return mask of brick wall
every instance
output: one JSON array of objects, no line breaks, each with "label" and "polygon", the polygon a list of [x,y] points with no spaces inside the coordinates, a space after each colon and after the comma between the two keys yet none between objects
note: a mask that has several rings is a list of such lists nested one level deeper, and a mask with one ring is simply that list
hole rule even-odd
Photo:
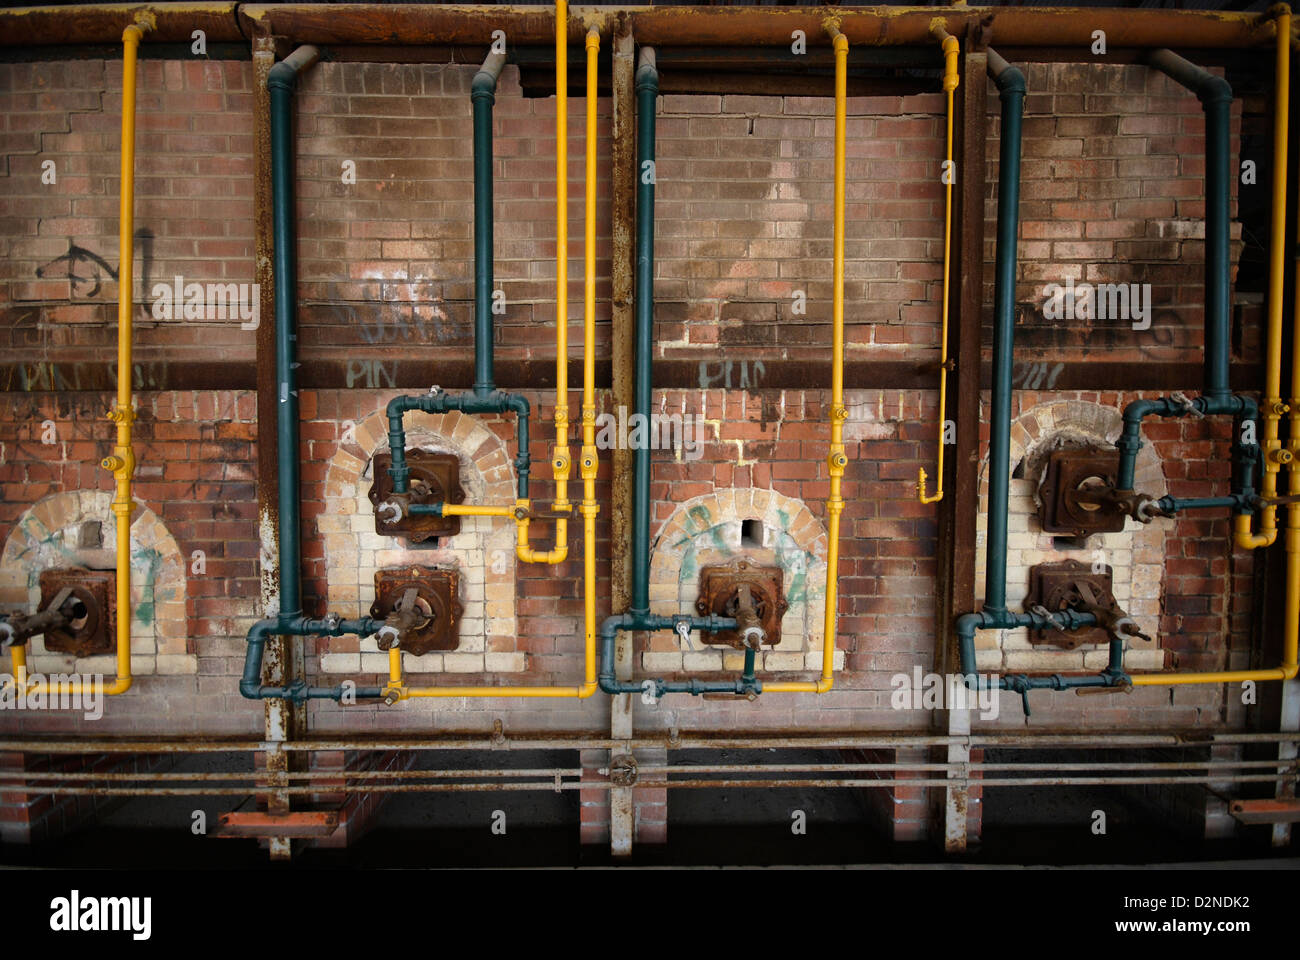
[{"label": "brick wall", "polygon": [[[701,361],[702,389],[657,391],[655,405],[703,414],[708,426],[701,460],[654,457],[652,538],[683,502],[739,487],[775,491],[824,524],[827,391],[818,383],[801,390],[764,389],[762,360],[824,359],[829,341],[832,106],[827,98],[665,95],[659,104],[656,330],[658,356]],[[194,675],[145,677],[94,729],[115,732],[258,732],[263,711],[236,693],[247,627],[259,614],[253,394],[156,389],[171,363],[219,357],[252,362],[255,334],[235,321],[154,320],[145,307],[152,282],[253,280],[251,64],[144,61],[140,81],[137,185],[138,497],[162,520],[184,557],[204,550],[207,574],[188,578],[185,606]],[[389,360],[423,355],[469,359],[472,303],[470,66],[320,64],[302,79],[297,122],[301,361],[351,360],[351,389],[302,391],[305,587],[310,612],[364,613],[362,597],[330,596],[326,467],[341,447],[340,423],[373,417],[391,395]],[[1202,292],[1202,120],[1195,98],[1145,68],[1028,66],[1017,360],[1047,364],[1018,409],[1057,399],[1049,365],[1061,359],[1199,361]],[[0,340],[19,367],[0,400],[0,534],[45,494],[112,487],[98,461],[111,447],[103,358],[114,343],[119,64],[95,61],[0,65],[0,176]],[[838,615],[844,671],[831,698],[769,697],[752,704],[683,698],[636,707],[639,729],[926,729],[930,715],[890,708],[890,677],[934,661],[935,508],[916,503],[912,484],[936,456],[934,391],[850,390]],[[942,244],[942,98],[937,94],[850,99],[847,268],[848,348],[852,359],[933,360],[938,334]],[[501,78],[495,115],[496,277],[508,305],[495,333],[499,358],[554,362],[554,101],[524,96],[514,67]],[[1225,519],[1196,515],[1169,525],[1157,599],[1166,662],[1183,670],[1240,663],[1249,656],[1250,559],[1229,550]],[[608,709],[598,697],[588,701],[461,700],[394,709],[313,704],[310,721],[317,731],[464,729],[600,729]],[[520,566],[515,590],[522,683],[573,683],[581,676],[580,525],[572,525],[569,561],[555,568]],[[1089,699],[1045,694],[1036,703],[1034,726],[1157,728],[1238,720],[1213,687]],[[1048,324],[1037,309],[1043,284],[1064,279],[1152,283],[1153,327]],[[1220,494],[1226,486],[1225,423],[1147,424],[1172,495]],[[609,102],[600,100],[597,356],[608,356]],[[582,98],[570,100],[570,317],[581,319]],[[608,456],[601,455],[598,611],[608,612]],[[76,717],[0,715],[0,729],[51,732],[81,728]],[[997,146],[996,99],[990,96],[988,263],[991,269]],[[536,498],[547,497],[549,429],[533,429]],[[548,424],[555,398],[531,384],[501,384],[529,396],[539,425]],[[307,640],[309,670],[318,675],[321,655],[351,649]],[[67,438],[54,452],[38,440],[46,418]],[[1079,394],[1114,410],[1133,396]],[[1020,725],[1015,703],[1007,697],[999,724]],[[41,184],[41,161],[53,158],[59,182]],[[486,427],[513,444],[509,422],[486,419]],[[357,183],[342,182],[345,160],[356,161]],[[794,310],[798,290],[807,294],[806,314]]]}]

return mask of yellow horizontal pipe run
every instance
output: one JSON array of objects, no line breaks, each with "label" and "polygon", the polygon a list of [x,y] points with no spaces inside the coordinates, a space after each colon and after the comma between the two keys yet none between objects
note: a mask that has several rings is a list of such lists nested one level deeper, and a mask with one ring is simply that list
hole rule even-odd
[{"label": "yellow horizontal pipe run", "polygon": [[502,517],[513,518],[515,514],[515,506],[492,506],[457,504],[444,504],[442,511],[443,516],[490,517]]},{"label": "yellow horizontal pipe run", "polygon": [[598,685],[594,682],[578,686],[521,686],[419,687],[402,689],[401,699],[450,698],[479,698],[498,697],[521,698],[544,698],[551,699],[568,698],[587,699],[597,691]]},{"label": "yellow horizontal pipe run", "polygon": [[1130,675],[1133,686],[1149,686],[1211,684],[1252,681],[1272,681],[1293,679],[1297,673],[1297,664],[1270,669],[1228,671]]},{"label": "yellow horizontal pipe run", "polygon": [[809,693],[820,694],[832,690],[833,682],[829,677],[822,680],[810,681],[762,682],[762,693]]}]

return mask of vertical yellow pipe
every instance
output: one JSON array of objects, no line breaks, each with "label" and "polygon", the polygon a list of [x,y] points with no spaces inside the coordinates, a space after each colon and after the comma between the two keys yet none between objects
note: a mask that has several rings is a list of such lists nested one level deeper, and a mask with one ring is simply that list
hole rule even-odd
[{"label": "vertical yellow pipe", "polygon": [[130,636],[133,609],[131,599],[131,545],[132,483],[135,461],[132,439],[133,408],[132,399],[134,182],[135,113],[138,45],[147,26],[138,22],[123,30],[123,101],[121,135],[118,304],[118,365],[117,404],[108,417],[117,424],[117,440],[113,455],[104,459],[102,465],[114,473],[117,490],[112,505],[116,524],[116,582],[117,678],[112,688],[104,693],[120,693],[131,687]]},{"label": "vertical yellow pipe", "polygon": [[[1279,5],[1276,18],[1277,37],[1273,203],[1270,261],[1269,311],[1266,382],[1262,407],[1265,418],[1265,471],[1261,494],[1267,498],[1277,495],[1277,474],[1284,463],[1288,468],[1288,494],[1300,496],[1300,474],[1296,474],[1300,452],[1300,324],[1293,319],[1293,349],[1290,405],[1281,401],[1282,302],[1285,230],[1283,221],[1286,199],[1291,11],[1287,5]],[[1283,663],[1277,668],[1252,670],[1133,675],[1134,686],[1180,685],[1294,679],[1298,673],[1297,650],[1300,637],[1300,502],[1288,504],[1285,543],[1287,559],[1284,610]],[[1237,545],[1247,548],[1266,546],[1276,541],[1276,507],[1266,507],[1261,514],[1261,534],[1252,533],[1250,515],[1238,515],[1235,527]],[[1290,431],[1285,451],[1278,440],[1280,420],[1289,411]],[[1300,318],[1300,274],[1296,275],[1294,295],[1295,318]],[[1300,246],[1300,212],[1296,224],[1296,242]]]},{"label": "vertical yellow pipe", "polygon": [[[1292,501],[1287,507],[1287,525],[1285,535],[1286,568],[1285,583],[1283,668],[1288,680],[1297,676],[1300,642],[1300,502]],[[1289,404],[1289,431],[1286,449],[1289,456],[1282,458],[1287,466],[1287,493],[1292,497],[1300,497],[1300,270],[1294,279],[1292,333],[1292,359]],[[1283,100],[1288,94],[1289,45],[1291,16],[1289,7],[1284,7],[1277,19],[1278,43],[1278,97]],[[1300,208],[1298,208],[1295,229],[1295,243],[1300,251]],[[1273,251],[1280,263],[1282,255],[1279,242]],[[1285,206],[1285,190],[1280,204],[1275,194],[1274,205]],[[1286,112],[1279,107],[1279,111],[1285,118]],[[1287,138],[1281,137],[1285,147]]]},{"label": "vertical yellow pipe", "polygon": [[830,415],[831,437],[828,465],[830,491],[827,503],[828,523],[828,555],[822,677],[817,686],[817,693],[828,692],[833,684],[834,654],[836,647],[837,590],[839,549],[840,517],[844,504],[841,494],[841,482],[847,463],[843,439],[843,423],[848,418],[843,396],[845,215],[847,70],[848,40],[832,23],[827,29],[833,39],[836,64],[835,87],[835,103],[833,283],[832,394]]},{"label": "vertical yellow pipe", "polygon": [[836,63],[835,90],[833,273],[832,395],[830,417],[831,438],[828,459],[830,490],[827,502],[828,544],[822,675],[817,682],[795,681],[764,682],[762,686],[763,693],[827,693],[833,688],[834,656],[836,646],[836,628],[840,517],[844,504],[841,494],[841,482],[847,463],[843,439],[843,425],[848,416],[843,400],[845,184],[846,176],[845,146],[846,136],[848,40],[838,29],[838,22],[831,18],[823,25],[832,39]]},{"label": "vertical yellow pipe", "polygon": [[[406,687],[403,682],[400,650],[390,649],[389,683],[383,693],[393,701],[414,698],[470,697],[533,698],[589,698],[598,690],[596,634],[596,518],[599,510],[594,489],[599,465],[595,438],[595,331],[597,152],[597,108],[599,31],[593,26],[586,35],[586,155],[584,283],[582,445],[581,475],[583,482],[583,499],[578,508],[583,518],[584,544],[584,682],[577,686],[542,686]],[[517,550],[554,564],[564,560],[564,553],[558,550],[548,554],[532,552],[527,546],[527,520],[517,522],[518,538]],[[557,90],[563,91],[567,72],[561,51],[566,20],[557,14]],[[568,522],[557,519],[557,538],[563,538]],[[476,508],[472,515],[497,515],[494,508]],[[564,216],[559,224],[561,236],[568,232]],[[562,365],[566,356],[562,351],[556,363]],[[557,402],[557,433],[560,416]],[[557,194],[566,189],[557,185]],[[561,181],[566,173],[561,165]]]},{"label": "vertical yellow pipe", "polygon": [[[555,421],[556,449],[553,465],[556,488],[554,509],[568,510],[567,485],[570,469],[568,439],[568,208],[567,40],[568,13],[566,0],[556,0],[556,115],[557,223],[556,396]],[[557,542],[564,542],[558,531],[565,521],[557,521]]]},{"label": "vertical yellow pipe", "polygon": [[[155,26],[153,14],[143,13],[123,31],[123,89],[120,162],[117,399],[107,417],[117,425],[114,453],[101,461],[101,465],[115,475],[115,497],[112,504],[116,527],[116,679],[99,691],[104,695],[120,695],[131,688],[131,628],[132,616],[130,562],[132,495],[131,481],[135,465],[131,426],[133,421],[132,390],[134,179],[136,76],[138,46],[145,32]],[[71,694],[81,693],[84,685],[79,680],[52,685],[44,681],[31,685],[29,689]],[[20,665],[25,671],[26,650],[16,645],[10,648],[16,679]]]},{"label": "vertical yellow pipe", "polygon": [[954,92],[959,83],[958,59],[959,45],[955,38],[946,33],[941,22],[935,22],[930,32],[941,41],[945,62],[943,87],[946,92],[946,160],[943,170],[945,185],[945,226],[943,255],[942,318],[940,340],[940,372],[938,426],[938,444],[936,470],[937,490],[933,495],[927,495],[927,474],[923,467],[919,469],[917,488],[920,502],[926,504],[938,502],[943,498],[944,437],[946,418],[946,394],[948,367],[948,351],[951,244],[954,170],[953,163]]},{"label": "vertical yellow pipe", "polygon": [[[570,450],[568,446],[568,246],[567,41],[568,13],[566,0],[555,0],[556,108],[557,293],[556,300],[556,404],[554,416],[555,449],[551,464],[555,489],[554,510],[564,512],[573,509],[566,492],[571,469]],[[520,561],[530,563],[557,564],[567,559],[567,518],[557,518],[555,522],[555,548],[549,551],[538,551],[529,546],[528,500],[516,500],[516,554]]]},{"label": "vertical yellow pipe", "polygon": [[[1285,224],[1289,103],[1289,70],[1291,27],[1290,7],[1281,4],[1275,19],[1276,28],[1275,98],[1272,207],[1266,360],[1266,376],[1261,411],[1264,420],[1262,498],[1267,501],[1277,496],[1279,470],[1289,457],[1279,438],[1280,420],[1290,409],[1281,398],[1281,357],[1282,349]],[[1277,537],[1276,506],[1269,504],[1260,510],[1260,532],[1252,532],[1250,514],[1239,514],[1234,521],[1235,540],[1238,546],[1249,549],[1272,545]]]},{"label": "vertical yellow pipe", "polygon": [[583,482],[583,498],[580,509],[583,519],[584,554],[584,605],[585,695],[591,695],[597,688],[596,641],[596,517],[599,509],[596,500],[595,485],[598,468],[598,455],[595,440],[595,328],[597,161],[597,111],[599,31],[593,26],[586,35],[586,177],[584,259],[584,317],[581,475]]}]

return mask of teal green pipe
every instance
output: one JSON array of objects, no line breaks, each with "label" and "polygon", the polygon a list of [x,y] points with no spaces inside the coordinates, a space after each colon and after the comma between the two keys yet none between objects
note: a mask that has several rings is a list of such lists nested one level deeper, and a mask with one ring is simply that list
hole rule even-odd
[{"label": "teal green pipe", "polygon": [[495,390],[493,364],[493,327],[491,309],[493,290],[493,161],[492,130],[496,85],[506,59],[504,54],[489,54],[472,80],[471,89],[473,120],[475,281],[475,372],[473,390],[480,397]]},{"label": "teal green pipe", "polygon": [[1010,444],[1015,308],[1022,118],[1026,88],[1024,74],[990,50],[988,54],[990,67],[999,90],[1001,118],[994,309],[992,397],[990,419],[988,525],[986,545],[986,589],[984,609],[991,614],[1006,610],[1006,574]]},{"label": "teal green pipe", "polygon": [[[1229,379],[1230,321],[1230,227],[1229,208],[1231,171],[1229,158],[1232,87],[1226,82],[1165,48],[1149,54],[1148,62],[1197,95],[1206,116],[1206,221],[1204,370],[1202,395],[1187,403],[1167,398],[1133,401],[1124,410],[1124,429],[1116,444],[1121,456],[1115,484],[1119,491],[1132,491],[1138,451],[1141,447],[1141,422],[1150,415],[1165,417],[1231,415],[1239,424],[1247,419],[1258,423],[1258,403],[1251,397],[1231,394]],[[1257,444],[1240,444],[1240,428],[1235,433],[1232,455],[1234,464],[1233,494],[1240,500],[1235,512],[1252,513],[1253,477],[1261,453]]]},{"label": "teal green pipe", "polygon": [[488,394],[466,393],[449,394],[440,392],[421,395],[406,395],[393,398],[387,406],[386,413],[389,423],[388,435],[391,461],[389,474],[393,481],[393,492],[399,496],[408,493],[410,472],[405,455],[405,433],[403,423],[405,413],[414,409],[428,413],[444,413],[453,410],[470,414],[480,414],[513,412],[516,418],[517,450],[514,465],[516,469],[518,499],[528,499],[530,473],[529,436],[530,403],[524,396],[494,390]]},{"label": "teal green pipe", "polygon": [[280,635],[305,636],[370,636],[384,626],[383,621],[367,617],[356,620],[345,620],[332,616],[322,619],[311,619],[298,616],[286,618],[268,618],[255,623],[247,635],[244,668],[240,683],[240,694],[247,699],[284,699],[296,702],[318,699],[342,700],[347,697],[359,700],[378,699],[383,695],[380,687],[357,687],[351,684],[342,684],[332,687],[313,687],[300,680],[287,685],[271,685],[260,683],[265,644],[270,637]]},{"label": "teal green pipe", "polygon": [[[452,410],[476,414],[498,414],[512,411],[516,415],[517,451],[515,460],[518,499],[528,499],[530,471],[529,440],[529,402],[521,395],[498,392],[494,382],[494,335],[491,310],[494,279],[493,149],[492,144],[493,108],[497,83],[506,61],[505,54],[489,53],[471,82],[473,122],[475,306],[474,311],[474,380],[472,392],[454,394],[438,393],[394,398],[388,405],[390,463],[389,474],[393,482],[393,492],[400,498],[408,492],[410,471],[405,456],[404,414],[412,409],[436,414]],[[414,515],[441,515],[443,503],[409,505]]]},{"label": "teal green pipe", "polygon": [[977,673],[974,637],[979,629],[1008,629],[1020,627],[1075,630],[1096,623],[1094,615],[1068,610],[1047,614],[1010,612],[1006,606],[1007,532],[1010,471],[1010,442],[1015,310],[1014,295],[1016,277],[1022,118],[1026,88],[1024,74],[990,48],[988,52],[989,72],[999,89],[1001,121],[995,273],[992,400],[990,418],[988,527],[986,542],[986,593],[982,611],[958,616],[956,626],[961,670],[968,687],[979,689],[999,688],[1019,692],[1026,716],[1030,715],[1029,690],[1113,686],[1128,682],[1122,670],[1122,641],[1111,649],[1111,664],[1103,673],[1084,677],[1004,675],[985,682]]},{"label": "teal green pipe", "polygon": [[1230,263],[1229,180],[1232,175],[1229,165],[1230,119],[1233,91],[1227,81],[1208,72],[1165,48],[1149,54],[1148,62],[1197,95],[1202,104],[1206,119],[1206,205],[1204,395],[1213,400],[1221,401],[1229,398],[1229,336],[1230,328],[1229,279]]},{"label": "teal green pipe", "polygon": [[615,671],[615,642],[619,631],[631,632],[669,630],[678,631],[683,623],[690,631],[713,632],[736,629],[737,621],[733,618],[710,615],[705,617],[640,615],[630,613],[608,617],[602,624],[600,634],[601,657],[598,678],[600,689],[607,694],[648,693],[659,699],[670,693],[688,693],[694,695],[717,693],[742,696],[757,695],[762,692],[762,683],[754,677],[753,650],[747,651],[745,673],[733,680],[707,681],[693,679],[682,681],[667,681],[657,678],[635,681],[618,681]]},{"label": "teal green pipe", "polygon": [[316,48],[304,45],[270,69],[267,82],[270,99],[273,248],[277,400],[277,435],[280,617],[293,618],[302,613],[299,418],[299,403],[295,369],[296,313],[296,251],[294,189],[293,98],[298,76],[319,57]]},{"label": "teal green pipe", "polygon": [[[635,83],[637,102],[637,160],[635,313],[635,412],[648,420],[652,404],[652,363],[654,308],[654,267],[655,185],[647,167],[655,161],[656,113],[658,78],[654,49],[641,48]],[[635,617],[649,614],[650,514],[650,482],[651,466],[649,444],[643,444],[633,452],[633,512],[630,549],[632,554],[630,611]]]}]

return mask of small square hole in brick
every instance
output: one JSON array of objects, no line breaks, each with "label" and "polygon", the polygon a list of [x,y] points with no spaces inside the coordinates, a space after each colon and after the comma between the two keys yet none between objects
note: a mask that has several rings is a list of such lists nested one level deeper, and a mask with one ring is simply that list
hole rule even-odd
[{"label": "small square hole in brick", "polygon": [[759,548],[763,547],[764,534],[762,522],[756,519],[742,520],[741,529],[741,547],[746,548]]}]

